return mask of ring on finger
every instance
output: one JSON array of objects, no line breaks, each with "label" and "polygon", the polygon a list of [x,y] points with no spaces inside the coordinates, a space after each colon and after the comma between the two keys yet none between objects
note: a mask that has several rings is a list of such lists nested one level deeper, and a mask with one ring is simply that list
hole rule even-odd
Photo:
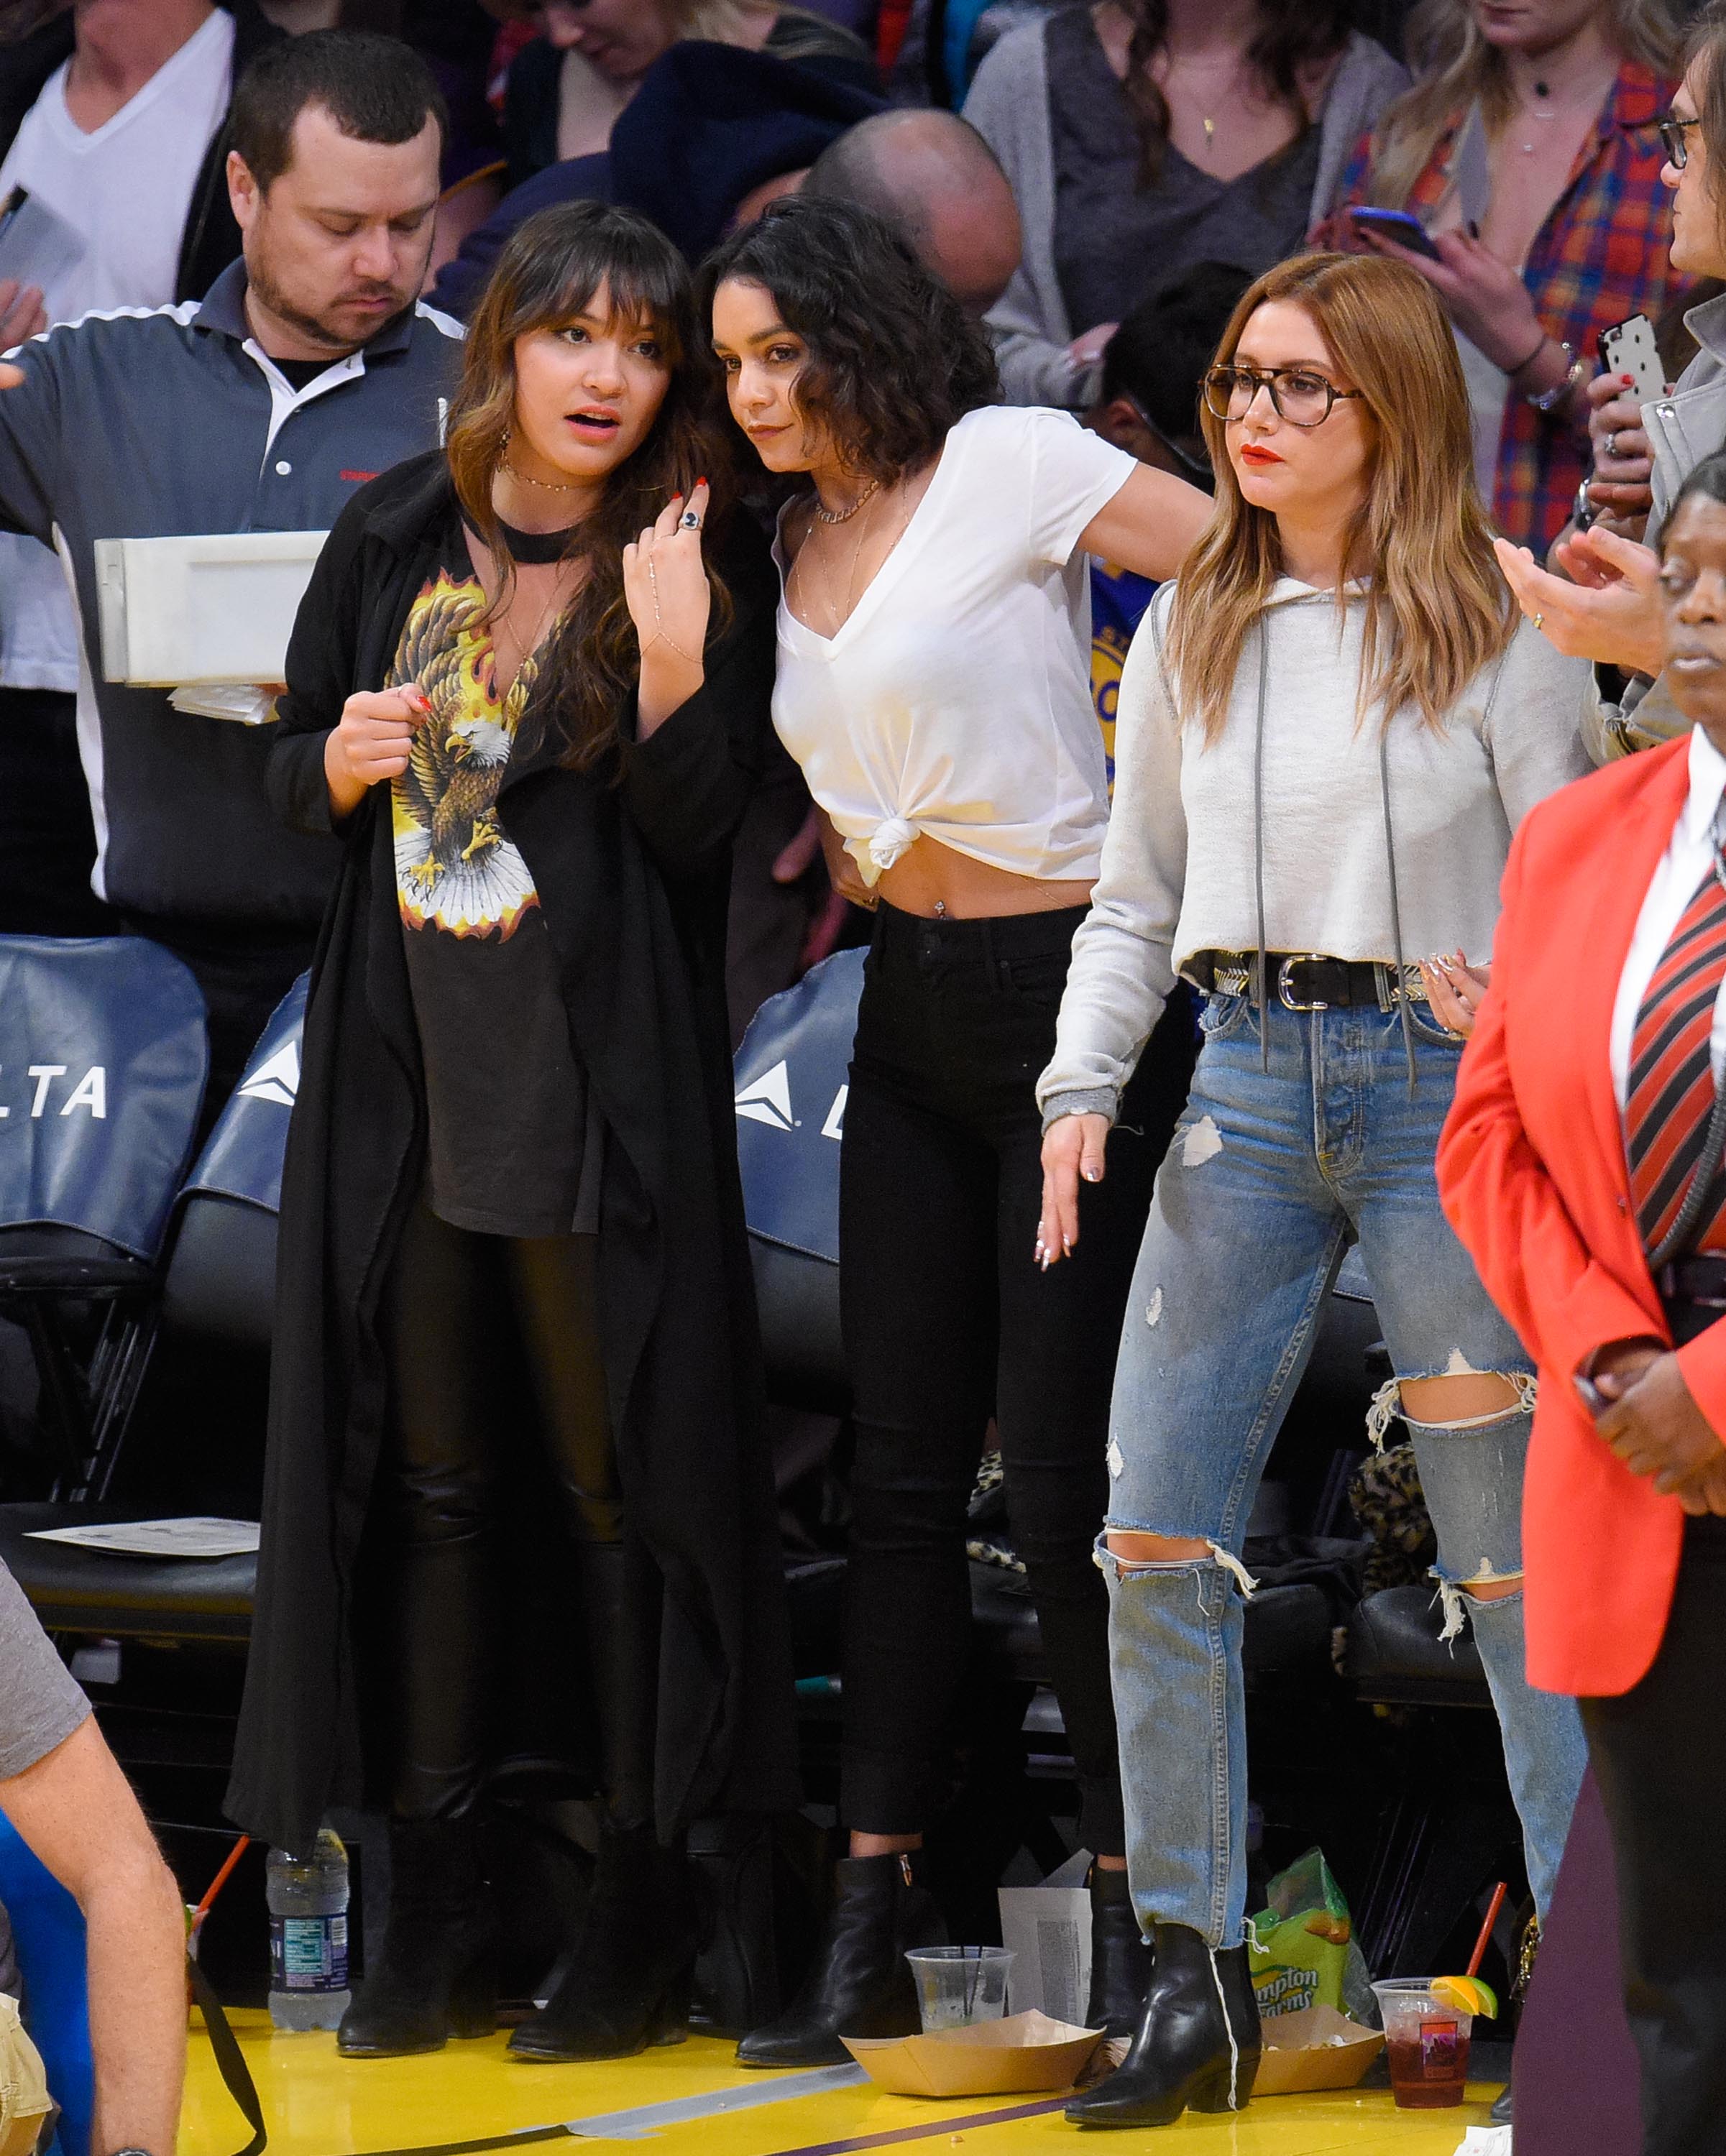
[{"label": "ring on finger", "polygon": [[701,521],[699,516],[692,511],[685,512],[679,521],[680,529],[698,531],[701,528]]},{"label": "ring on finger", "polygon": [[1531,618],[1533,625],[1537,632],[1542,630],[1544,624],[1544,612],[1537,611]]},{"label": "ring on finger", "polygon": [[1603,451],[1606,457],[1616,459],[1618,454],[1616,444],[1618,437],[1617,430],[1608,430],[1604,438],[1602,444]]}]

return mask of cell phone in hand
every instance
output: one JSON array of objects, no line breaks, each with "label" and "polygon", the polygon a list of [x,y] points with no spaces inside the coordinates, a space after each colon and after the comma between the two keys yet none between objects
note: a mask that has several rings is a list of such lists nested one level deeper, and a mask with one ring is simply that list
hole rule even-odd
[{"label": "cell phone in hand", "polygon": [[1410,212],[1358,206],[1349,210],[1348,216],[1359,230],[1379,233],[1397,244],[1430,259],[1441,259],[1439,251],[1421,222]]},{"label": "cell phone in hand", "polygon": [[1664,370],[1657,351],[1652,324],[1645,315],[1638,313],[1601,331],[1599,340],[1600,354],[1606,372],[1616,376],[1630,375],[1634,383],[1631,393],[1639,403],[1655,401],[1665,393]]}]

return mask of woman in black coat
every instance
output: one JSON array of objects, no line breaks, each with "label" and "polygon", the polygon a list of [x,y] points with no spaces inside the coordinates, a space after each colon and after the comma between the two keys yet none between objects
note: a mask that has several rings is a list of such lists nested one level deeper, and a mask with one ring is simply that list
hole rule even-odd
[{"label": "woman in black coat", "polygon": [[[284,1184],[259,1599],[229,1809],[276,1845],[308,1848],[331,1804],[370,1802],[391,1812],[389,1929],[339,2036],[350,2056],[424,2051],[492,2026],[496,1925],[479,1865],[476,1821],[487,1774],[501,1758],[579,1758],[583,1720],[605,1818],[595,1885],[567,1978],[511,2046],[527,2058],[614,2056],[681,2034],[695,1942],[681,1833],[701,1813],[780,1810],[798,1796],[774,1509],[759,1427],[758,1348],[736,1160],[722,966],[730,844],[768,736],[775,590],[759,538],[710,508],[686,271],[667,241],[634,213],[585,203],[544,212],[514,235],[474,318],[445,447],[362,488],[331,532],[295,624],[270,778],[282,814],[300,828],[344,832],[347,853],[316,956]],[[573,1665],[593,1712],[561,1706]],[[564,1618],[586,1654],[559,1653]]]}]

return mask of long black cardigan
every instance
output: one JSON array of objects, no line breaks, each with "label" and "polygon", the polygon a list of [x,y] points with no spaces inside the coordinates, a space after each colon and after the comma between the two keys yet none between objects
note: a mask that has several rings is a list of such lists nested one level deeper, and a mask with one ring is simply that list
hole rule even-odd
[{"label": "long black cardigan", "polygon": [[[760,1435],[758,1346],[737,1173],[722,967],[730,843],[768,738],[775,586],[761,542],[735,529],[721,562],[735,613],[709,644],[706,685],[648,739],[636,742],[630,711],[609,767],[583,774],[560,767],[554,728],[511,762],[499,799],[499,817],[525,857],[542,899],[574,1042],[607,1126],[598,1252],[602,1344],[625,1506],[665,1578],[655,1804],[663,1835],[712,1810],[773,1810],[798,1801],[790,1671],[771,1481]],[[285,1171],[258,1607],[227,1809],[243,1826],[281,1846],[307,1847],[327,1807],[375,1799],[378,1768],[365,1741],[372,1694],[361,1690],[375,1573],[364,1539],[385,1412],[379,1296],[420,1184],[425,1145],[424,1091],[399,921],[388,787],[375,787],[348,823],[345,861],[320,934]],[[436,453],[407,463],[358,490],[326,542],[295,624],[269,779],[279,812],[300,829],[330,830],[323,746],[348,694],[383,685],[405,619],[457,516],[447,469]]]}]

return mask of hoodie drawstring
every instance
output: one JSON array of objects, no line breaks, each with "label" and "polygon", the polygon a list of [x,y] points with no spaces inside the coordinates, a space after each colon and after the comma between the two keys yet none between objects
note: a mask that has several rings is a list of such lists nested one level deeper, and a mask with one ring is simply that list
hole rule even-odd
[{"label": "hoodie drawstring", "polygon": [[1404,948],[1400,914],[1400,899],[1389,781],[1388,752],[1389,721],[1380,729],[1379,763],[1393,941],[1397,988],[1397,1004],[1407,1065],[1409,1093],[1411,1098],[1417,1090],[1417,1066],[1410,1010]]},{"label": "hoodie drawstring", "polygon": [[1255,993],[1261,1055],[1261,1070],[1268,1071],[1268,1009],[1263,814],[1263,761],[1268,687],[1268,644],[1269,610],[1261,614],[1259,627],[1259,668],[1254,765],[1254,814],[1255,870],[1257,938]]}]

